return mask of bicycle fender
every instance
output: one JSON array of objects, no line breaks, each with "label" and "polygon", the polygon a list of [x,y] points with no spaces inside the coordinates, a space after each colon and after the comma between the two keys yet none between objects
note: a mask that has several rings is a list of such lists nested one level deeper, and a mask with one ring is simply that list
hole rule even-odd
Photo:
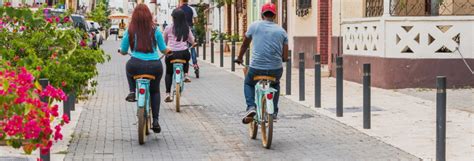
[{"label": "bicycle fender", "polygon": [[[143,79],[138,79],[137,82],[137,87],[138,87],[136,92],[137,96],[137,104],[139,108],[144,108],[146,106],[147,100],[147,94],[149,89],[148,89],[147,85],[149,84],[149,80]],[[143,94],[142,95],[139,91],[139,89],[144,89],[147,91]]]}]

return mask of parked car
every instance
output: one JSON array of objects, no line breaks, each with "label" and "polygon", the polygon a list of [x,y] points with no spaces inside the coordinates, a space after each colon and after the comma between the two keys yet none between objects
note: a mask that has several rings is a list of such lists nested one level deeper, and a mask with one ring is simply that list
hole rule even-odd
[{"label": "parked car", "polygon": [[98,36],[99,30],[92,27],[92,25],[85,20],[84,16],[75,14],[72,14],[71,17],[74,27],[78,28],[88,33],[88,46],[92,48],[97,49],[99,48],[99,44],[98,40],[100,39]]},{"label": "parked car", "polygon": [[99,31],[103,31],[103,29],[100,25],[99,23],[92,21],[87,21],[87,22],[89,25],[90,30],[94,30],[95,32],[96,39],[98,40],[98,44],[101,45],[103,44],[104,37],[103,36]]},{"label": "parked car", "polygon": [[110,35],[114,34],[118,35],[119,30],[119,26],[117,25],[112,25],[110,28],[109,33]]}]

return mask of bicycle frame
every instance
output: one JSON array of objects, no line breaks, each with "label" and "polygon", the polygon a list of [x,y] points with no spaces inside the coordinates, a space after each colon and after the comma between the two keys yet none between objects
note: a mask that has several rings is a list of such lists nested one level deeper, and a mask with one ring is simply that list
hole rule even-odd
[{"label": "bicycle frame", "polygon": [[173,66],[173,87],[175,83],[179,83],[181,88],[179,92],[182,92],[184,88],[184,75],[183,64],[179,63],[174,63]]},{"label": "bicycle frame", "polygon": [[146,114],[149,112],[150,107],[150,91],[149,93],[150,80],[146,79],[137,79],[136,81],[137,87],[136,91],[137,105],[138,108],[145,108]]},{"label": "bicycle frame", "polygon": [[256,84],[255,89],[255,102],[257,106],[257,110],[256,108],[257,113],[255,121],[256,120],[259,124],[262,120],[261,112],[262,102],[262,98],[266,100],[265,102],[266,104],[266,110],[268,114],[273,114],[274,112],[274,105],[273,100],[274,94],[278,91],[275,89],[270,87],[270,82],[268,81],[260,81]]}]

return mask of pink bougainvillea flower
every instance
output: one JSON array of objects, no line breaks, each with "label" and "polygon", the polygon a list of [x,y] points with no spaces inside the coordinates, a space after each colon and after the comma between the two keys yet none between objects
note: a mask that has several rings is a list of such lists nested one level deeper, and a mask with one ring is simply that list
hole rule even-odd
[{"label": "pink bougainvillea flower", "polygon": [[60,21],[60,18],[59,17],[55,17],[56,24],[57,23],[61,22]]},{"label": "pink bougainvillea flower", "polygon": [[60,125],[56,125],[55,128],[56,132],[55,130],[54,139],[55,141],[60,140],[62,140],[63,137],[61,133],[60,134],[61,128],[61,126]]},{"label": "pink bougainvillea flower", "polygon": [[83,40],[81,40],[80,45],[80,46],[85,47],[86,46],[86,42]]},{"label": "pink bougainvillea flower", "polygon": [[64,87],[68,84],[64,81],[61,82],[62,87]]},{"label": "pink bougainvillea flower", "polygon": [[58,54],[55,52],[51,55],[51,59],[56,59]]},{"label": "pink bougainvillea flower", "polygon": [[23,31],[27,28],[24,26],[20,26],[20,27],[19,31]]},{"label": "pink bougainvillea flower", "polygon": [[67,125],[70,121],[69,116],[64,114],[62,117],[63,120]]},{"label": "pink bougainvillea flower", "polygon": [[53,23],[53,22],[52,18],[49,18],[45,20],[49,23]]},{"label": "pink bougainvillea flower", "polygon": [[69,17],[64,17],[63,22],[67,23],[68,22],[70,21]]},{"label": "pink bougainvillea flower", "polygon": [[41,69],[41,66],[37,66],[36,69],[37,71],[41,71],[42,67]]},{"label": "pink bougainvillea flower", "polygon": [[55,117],[57,117],[59,115],[58,110],[58,105],[53,105],[55,106],[52,106],[51,110],[51,114]]}]

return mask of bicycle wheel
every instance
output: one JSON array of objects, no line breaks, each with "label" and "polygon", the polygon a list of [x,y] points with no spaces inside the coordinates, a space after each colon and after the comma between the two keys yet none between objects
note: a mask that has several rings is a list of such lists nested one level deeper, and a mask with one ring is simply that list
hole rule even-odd
[{"label": "bicycle wheel", "polygon": [[256,121],[252,121],[249,125],[249,135],[251,139],[256,139],[258,129],[258,125],[257,125]]},{"label": "bicycle wheel", "polygon": [[176,83],[176,112],[180,112],[180,97],[181,93],[180,84],[178,83]]},{"label": "bicycle wheel", "polygon": [[265,148],[270,149],[271,143],[272,143],[273,127],[273,119],[272,115],[268,114],[266,111],[266,99],[264,98],[262,98],[262,103],[261,112],[262,120],[260,123],[261,127],[262,139],[262,143]]},{"label": "bicycle wheel", "polygon": [[139,144],[144,144],[146,135],[146,121],[147,123],[145,116],[145,109],[143,108],[139,108],[137,113],[138,121],[138,130],[139,140]]}]

